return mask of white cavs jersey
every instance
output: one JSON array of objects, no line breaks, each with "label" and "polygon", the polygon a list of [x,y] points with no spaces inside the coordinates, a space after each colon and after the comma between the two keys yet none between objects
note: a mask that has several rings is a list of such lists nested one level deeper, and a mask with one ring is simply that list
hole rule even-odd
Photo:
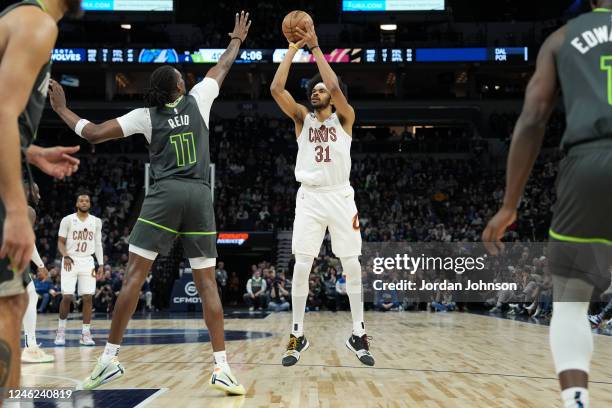
[{"label": "white cavs jersey", "polygon": [[348,184],[351,170],[351,158],[350,154],[351,138],[343,128],[337,115],[334,113],[322,123],[318,121],[314,113],[310,113],[304,118],[303,128],[297,140],[298,150],[295,172],[296,181],[308,186],[325,187]]},{"label": "white cavs jersey", "polygon": [[102,230],[102,220],[90,214],[83,222],[75,213],[63,218],[60,224],[59,236],[66,239],[66,250],[67,254],[73,261],[71,268],[67,270],[63,261],[61,264],[61,285],[62,293],[67,294],[73,294],[77,287],[78,281],[78,293],[81,295],[89,295],[95,293],[96,285],[95,264],[92,256],[95,254],[98,264],[103,265]]},{"label": "white cavs jersey", "polygon": [[[101,242],[102,224],[100,219],[90,214],[84,221],[80,220],[76,213],[63,217],[60,225],[59,236],[66,238],[66,249],[67,253],[71,258],[80,257],[91,257],[96,251],[96,245],[99,245],[98,238]],[[98,263],[102,263],[103,259],[98,259]]]},{"label": "white cavs jersey", "polygon": [[354,198],[354,191],[349,182],[351,166],[351,158],[350,154],[351,138],[343,128],[337,115],[333,114],[322,123],[318,121],[314,114],[310,113],[305,117],[302,131],[297,139],[298,151],[295,172],[296,180],[301,183],[296,199],[296,206],[292,240],[292,253],[317,257],[326,231],[329,230],[333,252],[338,257],[349,257],[361,255],[361,239],[357,209]]}]

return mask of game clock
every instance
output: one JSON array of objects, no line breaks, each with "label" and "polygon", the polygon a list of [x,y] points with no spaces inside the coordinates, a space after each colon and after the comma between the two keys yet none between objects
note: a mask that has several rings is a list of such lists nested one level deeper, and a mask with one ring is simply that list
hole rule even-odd
[{"label": "game clock", "polygon": [[241,62],[245,63],[252,62],[262,62],[264,55],[265,50],[261,49],[249,49],[247,50],[242,50],[238,56],[235,62]]}]

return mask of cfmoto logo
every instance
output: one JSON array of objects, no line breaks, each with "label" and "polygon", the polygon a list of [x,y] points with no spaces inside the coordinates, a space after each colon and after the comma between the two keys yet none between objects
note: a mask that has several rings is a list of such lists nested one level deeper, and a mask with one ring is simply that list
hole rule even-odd
[{"label": "cfmoto logo", "polygon": [[191,296],[197,296],[198,293],[195,285],[194,282],[188,282],[184,288],[186,295]]}]

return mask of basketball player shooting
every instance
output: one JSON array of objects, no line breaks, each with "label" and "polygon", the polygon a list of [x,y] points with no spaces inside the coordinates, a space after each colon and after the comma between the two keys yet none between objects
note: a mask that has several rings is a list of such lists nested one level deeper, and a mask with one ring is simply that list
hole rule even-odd
[{"label": "basketball player shooting", "polygon": [[[363,319],[361,268],[358,258],[361,253],[361,238],[357,210],[354,198],[354,191],[349,182],[351,163],[350,149],[355,113],[342,90],[341,84],[322,53],[312,21],[306,13],[297,11],[287,16],[283,25],[286,34],[286,21],[306,22],[301,26],[289,26],[289,48],[276,73],[270,89],[273,97],[283,112],[294,121],[298,147],[298,152],[295,172],[296,180],[302,184],[297,193],[292,242],[292,250],[296,259],[292,282],[293,324],[288,345],[282,359],[283,366],[291,366],[297,363],[301,355],[310,345],[303,332],[305,308],[309,288],[308,282],[313,262],[317,256],[327,228],[331,235],[333,253],[340,258],[347,280],[347,288],[353,323],[353,331],[345,345],[354,352],[361,363],[370,366],[374,366],[374,359],[369,351],[369,344]],[[316,82],[310,91],[311,113],[305,106],[298,104],[285,87],[292,60],[298,51],[305,43],[314,56],[322,80]]]},{"label": "basketball player shooting", "polygon": [[545,134],[547,122],[556,104],[559,91],[563,91],[567,126],[560,145],[566,157],[561,161],[556,186],[557,200],[549,233],[548,259],[553,278],[553,314],[550,324],[550,346],[561,389],[561,397],[565,408],[589,408],[588,378],[593,348],[593,341],[587,314],[594,288],[604,291],[609,286],[612,243],[612,229],[609,212],[612,207],[612,138],[611,106],[612,102],[612,44],[609,40],[609,30],[612,19],[612,0],[599,0],[590,2],[594,10],[572,20],[549,36],[540,49],[536,65],[536,70],[527,87],[523,109],[514,130],[507,163],[506,187],[502,207],[490,221],[483,233],[483,241],[491,253],[497,254],[503,246],[500,241],[509,225],[516,220],[518,207],[533,165],[540,151]]},{"label": "basketball player shooting", "polygon": [[62,298],[60,306],[57,335],[54,342],[56,346],[65,346],[65,331],[70,307],[78,284],[78,293],[82,299],[82,331],[79,343],[83,346],[96,346],[90,330],[93,304],[93,296],[96,290],[96,272],[93,258],[94,254],[98,265],[97,275],[103,275],[102,219],[90,214],[91,206],[91,199],[89,194],[83,192],[77,193],[76,212],[65,217],[61,220],[58,236],[58,250],[62,256],[61,269],[61,282]]},{"label": "basketball player shooting", "polygon": [[125,372],[117,357],[124,333],[138,303],[140,290],[158,254],[168,254],[176,237],[181,240],[192,269],[194,282],[203,301],[203,316],[210,334],[215,366],[209,381],[210,386],[230,394],[245,395],[245,389],[232,374],[225,351],[223,311],[217,288],[215,273],[216,257],[216,231],[210,181],[210,157],[209,128],[210,110],[224,80],[237,56],[250,28],[249,14],[243,12],[235,15],[235,24],[228,47],[220,57],[218,63],[208,71],[205,78],[187,93],[182,75],[178,70],[168,65],[157,68],[150,76],[151,87],[145,96],[147,108],[138,108],[121,117],[97,124],[84,120],[67,108],[63,88],[52,80],[50,94],[52,108],[75,133],[94,144],[142,133],[149,143],[151,168],[155,182],[144,201],[137,222],[130,235],[129,255],[126,278],[116,302],[108,342],[92,373],[84,382],[84,388],[92,389],[123,376]]}]

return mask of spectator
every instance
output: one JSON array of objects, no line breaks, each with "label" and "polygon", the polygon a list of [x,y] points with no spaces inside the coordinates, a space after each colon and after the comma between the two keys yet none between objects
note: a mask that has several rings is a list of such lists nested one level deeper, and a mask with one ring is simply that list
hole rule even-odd
[{"label": "spectator", "polygon": [[217,268],[215,272],[216,280],[220,298],[223,303],[226,296],[228,279],[228,274],[224,267],[225,266],[223,261],[218,261]]},{"label": "spectator", "polygon": [[397,294],[395,290],[391,291],[389,290],[384,291],[376,291],[376,302],[375,304],[376,310],[384,312],[392,310],[399,310],[400,304]]},{"label": "spectator", "polygon": [[240,297],[241,291],[240,278],[239,280],[238,274],[234,271],[232,271],[229,278],[228,289],[229,295],[229,299],[232,305],[237,305]]},{"label": "spectator", "polygon": [[340,277],[336,282],[335,288],[337,296],[336,301],[337,306],[336,307],[337,310],[348,310],[349,306],[349,302],[348,297],[346,290],[346,274],[342,273]]},{"label": "spectator", "polygon": [[269,295],[270,296],[269,309],[270,309],[276,312],[289,310],[290,304],[288,300],[290,296],[289,291],[285,288],[286,283],[284,273],[280,272],[278,275],[273,278],[273,280]]},{"label": "spectator", "polygon": [[53,288],[53,282],[49,278],[48,272],[46,268],[39,268],[35,280],[34,278],[34,283],[36,291],[40,299],[40,305],[38,309],[38,313],[44,313],[47,309],[47,307],[52,297],[51,292]]},{"label": "spectator", "polygon": [[249,307],[249,311],[254,311],[256,306],[259,311],[267,307],[266,281],[261,277],[261,271],[253,265],[255,269],[252,276],[248,281],[246,287],[247,293],[245,293],[243,298],[245,302]]}]

